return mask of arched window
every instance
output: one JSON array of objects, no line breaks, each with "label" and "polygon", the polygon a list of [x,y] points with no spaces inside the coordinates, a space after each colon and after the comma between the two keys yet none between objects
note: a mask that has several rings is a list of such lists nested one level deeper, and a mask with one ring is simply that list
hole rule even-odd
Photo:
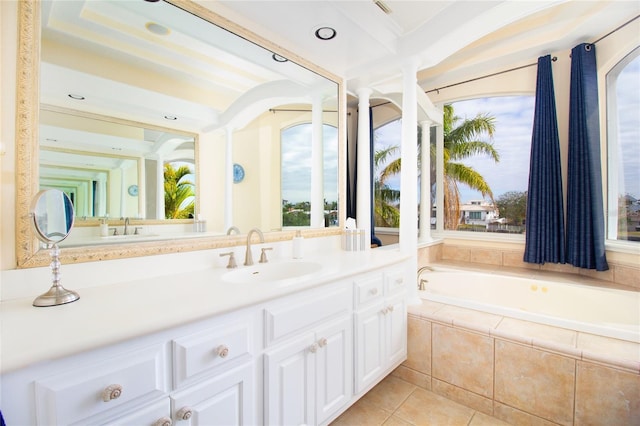
[{"label": "arched window", "polygon": [[[312,123],[303,123],[281,130],[281,144],[282,174],[281,178],[282,198],[282,226],[309,226],[312,197],[311,190],[312,160]],[[323,123],[323,183],[325,226],[338,226],[337,212],[338,206],[338,135],[337,128]]]},{"label": "arched window", "polygon": [[606,77],[607,91],[607,119],[608,183],[608,221],[607,232],[609,240],[618,240],[640,242],[640,46],[630,53],[611,69]]}]

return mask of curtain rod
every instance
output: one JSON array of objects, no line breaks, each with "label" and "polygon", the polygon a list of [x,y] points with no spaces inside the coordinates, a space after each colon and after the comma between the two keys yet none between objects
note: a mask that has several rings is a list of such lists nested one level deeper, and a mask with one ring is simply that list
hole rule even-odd
[{"label": "curtain rod", "polygon": [[[487,78],[503,74],[522,69],[534,66],[537,66],[537,62],[533,63],[497,72],[474,78],[459,82],[448,85],[430,90],[424,92],[427,93],[435,92],[439,93],[439,90],[449,88],[468,83]],[[552,61],[557,61],[557,57],[552,57]]]},{"label": "curtain rod", "polygon": [[[537,65],[537,63],[533,63],[531,64],[525,65],[494,73],[452,84],[427,91],[425,93],[439,92],[440,88],[441,89],[449,88],[483,79],[510,72]],[[608,33],[599,38],[590,44],[594,45],[618,31],[639,18],[640,18],[640,15],[638,15],[614,29]],[[551,59],[555,62],[558,58],[554,57]]]}]

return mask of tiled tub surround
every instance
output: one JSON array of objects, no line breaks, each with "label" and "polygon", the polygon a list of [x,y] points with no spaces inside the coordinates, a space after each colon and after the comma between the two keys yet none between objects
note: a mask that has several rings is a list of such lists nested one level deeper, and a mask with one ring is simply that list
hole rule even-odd
[{"label": "tiled tub surround", "polygon": [[408,360],[393,373],[405,380],[479,411],[513,424],[524,425],[640,425],[640,344],[521,320],[455,306],[424,300],[422,304],[409,307]]}]

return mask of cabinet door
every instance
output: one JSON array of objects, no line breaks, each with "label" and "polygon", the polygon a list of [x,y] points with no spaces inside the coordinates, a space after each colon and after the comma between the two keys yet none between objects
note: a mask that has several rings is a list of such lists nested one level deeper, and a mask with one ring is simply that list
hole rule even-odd
[{"label": "cabinet door", "polygon": [[384,335],[385,323],[384,304],[380,302],[367,309],[359,311],[356,315],[356,356],[355,360],[356,376],[355,384],[357,393],[363,390],[368,385],[375,381],[383,372],[385,364],[385,340]]},{"label": "cabinet door", "polygon": [[264,411],[265,423],[269,425],[309,425],[314,424],[315,413],[314,408],[315,400],[314,396],[315,380],[315,358],[318,348],[313,333],[306,333],[300,337],[265,353],[265,398]]},{"label": "cabinet door", "polygon": [[349,316],[341,320],[328,325],[317,330],[316,335],[316,342],[318,346],[316,354],[316,410],[316,424],[322,423],[351,399],[353,391],[352,354],[352,325]]},{"label": "cabinet door", "polygon": [[407,322],[406,303],[403,296],[386,302],[385,326],[386,336],[386,358],[385,362],[389,365],[402,361],[406,358],[407,350],[407,346],[406,342],[407,336]]},{"label": "cabinet door", "polygon": [[[170,415],[170,402],[167,396],[157,403],[146,405],[137,409],[132,413],[118,418],[108,422],[104,423],[104,426],[133,425],[147,426],[170,426],[172,422]],[[87,426],[85,425],[93,424],[93,422],[84,420],[78,424]]]},{"label": "cabinet door", "polygon": [[172,394],[173,405],[172,410],[176,426],[216,426],[251,425],[255,424],[254,411],[254,393],[253,364],[249,363],[195,386],[191,386],[186,390]]}]

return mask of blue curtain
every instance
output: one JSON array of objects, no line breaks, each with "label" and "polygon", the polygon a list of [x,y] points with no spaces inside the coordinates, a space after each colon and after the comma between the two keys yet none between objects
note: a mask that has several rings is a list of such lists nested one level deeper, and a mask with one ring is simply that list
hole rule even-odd
[{"label": "blue curtain", "polygon": [[608,269],[605,253],[605,229],[600,157],[600,136],[596,57],[595,45],[582,43],[572,49],[570,96],[567,201],[567,243],[566,248],[567,262],[577,267],[603,271]]},{"label": "blue curtain", "polygon": [[526,240],[524,261],[537,264],[552,263],[565,263],[565,239],[561,165],[554,89],[551,60],[551,55],[538,58],[537,81],[534,118],[531,144],[527,210],[526,215]]}]

